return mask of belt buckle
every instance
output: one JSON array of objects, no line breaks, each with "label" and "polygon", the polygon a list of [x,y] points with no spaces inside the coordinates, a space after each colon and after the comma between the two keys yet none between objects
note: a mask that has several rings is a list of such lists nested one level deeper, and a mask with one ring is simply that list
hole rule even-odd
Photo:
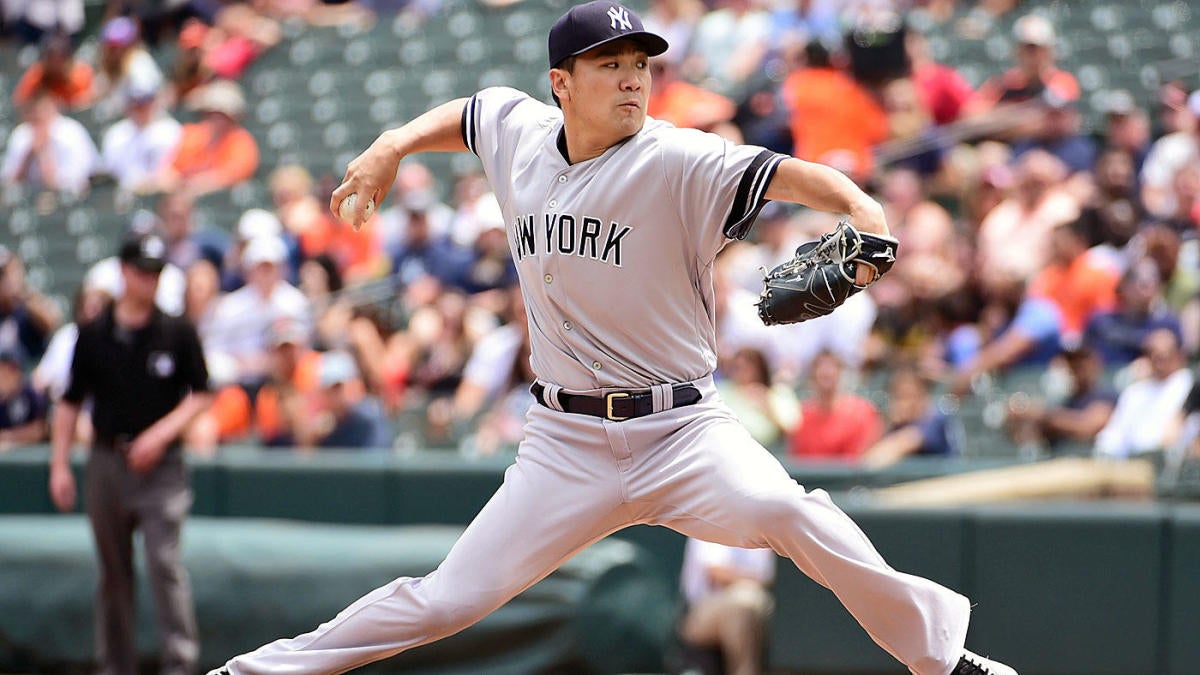
[{"label": "belt buckle", "polygon": [[605,395],[606,413],[605,417],[611,421],[621,421],[629,419],[628,417],[618,417],[613,414],[613,402],[615,398],[630,398],[631,395],[627,392],[619,391],[617,392],[612,392]]}]

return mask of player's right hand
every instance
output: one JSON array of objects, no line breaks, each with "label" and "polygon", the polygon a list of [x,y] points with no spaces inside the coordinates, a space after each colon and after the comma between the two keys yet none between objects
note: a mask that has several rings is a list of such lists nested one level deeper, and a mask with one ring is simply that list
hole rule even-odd
[{"label": "player's right hand", "polygon": [[57,509],[63,512],[74,511],[77,495],[75,478],[69,466],[51,465],[49,488],[51,498]]},{"label": "player's right hand", "polygon": [[351,194],[358,194],[357,205],[352,223],[355,230],[360,229],[365,219],[366,204],[373,198],[378,211],[396,179],[402,154],[396,151],[390,132],[384,132],[361,154],[348,164],[346,174],[341,184],[331,195],[330,208],[335,217],[341,218],[340,207],[343,200]]}]

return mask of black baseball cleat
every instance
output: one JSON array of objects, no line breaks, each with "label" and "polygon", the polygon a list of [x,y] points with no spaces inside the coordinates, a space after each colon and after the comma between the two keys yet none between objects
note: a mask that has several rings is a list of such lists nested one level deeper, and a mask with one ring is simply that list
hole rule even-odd
[{"label": "black baseball cleat", "polygon": [[210,671],[206,675],[231,675],[229,670],[225,667],[221,667]]},{"label": "black baseball cleat", "polygon": [[968,650],[964,649],[957,665],[949,675],[1017,675],[1017,671],[1006,665],[980,656]]}]

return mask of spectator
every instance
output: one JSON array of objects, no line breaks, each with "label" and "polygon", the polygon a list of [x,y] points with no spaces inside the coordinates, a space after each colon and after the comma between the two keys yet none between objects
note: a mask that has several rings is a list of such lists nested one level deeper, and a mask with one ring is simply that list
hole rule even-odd
[{"label": "spectator", "polygon": [[259,238],[277,238],[284,242],[286,254],[284,277],[290,281],[297,277],[299,260],[302,256],[299,244],[291,234],[284,230],[280,221],[272,211],[260,208],[253,208],[245,210],[238,220],[235,240],[225,248],[222,264],[222,290],[229,292],[239,289],[245,284],[243,257],[245,250],[252,241]]},{"label": "spectator", "polygon": [[686,644],[702,648],[719,648],[724,672],[728,675],[757,675],[762,672],[768,621],[774,606],[769,589],[774,580],[776,553],[769,548],[749,549],[732,547],[688,537],[685,547],[681,576],[681,589],[685,605],[679,626],[679,635]]},{"label": "spectator", "polygon": [[1055,49],[1057,38],[1053,24],[1042,15],[1028,14],[1017,20],[1013,26],[1015,64],[1000,75],[989,79],[980,87],[968,105],[968,109],[973,114],[989,111],[998,105],[1026,102],[1035,99],[1048,90],[1064,100],[1077,100],[1080,95],[1080,89],[1074,75],[1057,67]]},{"label": "spectator", "polygon": [[706,12],[706,8],[702,0],[653,0],[646,11],[642,16],[645,29],[664,37],[671,47],[661,55],[677,65],[682,64],[688,53],[696,26]]},{"label": "spectator", "polygon": [[1081,226],[1087,234],[1094,255],[1101,256],[1117,269],[1122,270],[1128,268],[1130,251],[1128,245],[1142,222],[1145,214],[1136,187],[1133,159],[1126,151],[1109,146],[1099,156],[1094,168],[1094,189],[1080,216]]},{"label": "spectator", "polygon": [[1173,211],[1158,220],[1183,236],[1195,237],[1200,230],[1200,165],[1188,164],[1180,167],[1173,177],[1171,184],[1171,201],[1174,205]]},{"label": "spectator", "polygon": [[1177,334],[1169,329],[1158,329],[1147,336],[1143,344],[1143,352],[1149,363],[1149,378],[1130,383],[1120,394],[1111,418],[1097,436],[1095,450],[1099,457],[1120,459],[1162,450],[1169,440],[1168,435],[1172,428],[1171,423],[1179,413],[1193,385],[1193,374],[1186,366]]},{"label": "spectator", "polygon": [[149,192],[154,188],[156,176],[163,170],[172,156],[181,136],[181,124],[160,108],[158,88],[132,81],[125,89],[125,117],[111,126],[104,134],[102,142],[103,171],[115,178],[120,189],[135,194]]},{"label": "spectator", "polygon": [[883,436],[864,453],[863,463],[872,468],[886,467],[907,457],[916,455],[946,457],[961,454],[963,432],[957,419],[947,415],[931,395],[929,382],[922,377],[915,367],[903,366],[893,370],[889,378],[886,417],[887,426]]},{"label": "spectator", "polygon": [[5,11],[5,20],[11,22],[14,34],[25,44],[36,44],[47,35],[60,32],[75,38],[83,31],[85,23],[85,10],[83,0],[20,0],[10,7],[8,3],[1,3]]},{"label": "spectator", "polygon": [[835,67],[828,49],[817,42],[810,42],[805,49],[804,64],[789,74],[781,86],[783,99],[790,112],[792,134],[795,145],[792,153],[801,159],[834,164],[859,181],[866,180],[873,171],[872,146],[886,139],[889,132],[886,114],[864,89],[848,76]]},{"label": "spectator", "polygon": [[284,231],[298,241],[302,257],[307,259],[324,254],[328,254],[335,224],[326,204],[321,204],[316,195],[314,181],[308,170],[297,164],[286,164],[277,167],[269,176],[268,182],[275,213]]},{"label": "spectator", "polygon": [[211,335],[211,325],[215,311],[221,297],[219,269],[208,259],[200,258],[187,268],[185,279],[184,314],[197,329],[201,337]]},{"label": "spectator", "polygon": [[222,230],[209,227],[197,230],[193,199],[185,193],[165,193],[159,197],[156,207],[156,214],[161,233],[167,245],[167,257],[169,263],[183,270],[189,270],[198,260],[205,260],[218,267],[222,262],[224,253],[229,244],[228,235]]},{"label": "spectator", "polygon": [[[430,212],[423,210],[411,210],[408,215],[403,242],[390,251],[392,262],[392,275],[397,286],[410,290],[420,288],[418,282],[433,281],[442,286],[459,287],[470,263],[471,252],[453,241],[448,234],[438,234],[433,231],[434,224],[430,219]],[[422,304],[421,299],[409,296],[408,301],[414,306]]]},{"label": "spectator", "polygon": [[43,442],[48,438],[47,415],[47,405],[45,397],[34,389],[25,376],[20,355],[10,351],[0,351],[0,454],[15,447]]},{"label": "spectator", "polygon": [[693,79],[709,90],[739,100],[744,96],[766,53],[770,31],[769,15],[752,0],[718,0],[715,8],[700,18],[689,46],[688,70],[697,73]]},{"label": "spectator", "polygon": [[1176,213],[1178,205],[1172,190],[1174,178],[1184,166],[1200,164],[1200,89],[1187,96],[1186,111],[1191,114],[1193,122],[1189,127],[1163,136],[1152,144],[1146,157],[1141,176],[1143,202],[1150,213],[1162,217],[1170,217]]},{"label": "spectator", "polygon": [[178,35],[175,59],[170,72],[167,93],[168,104],[173,107],[180,102],[186,100],[191,93],[212,79],[213,75],[204,61],[205,48],[209,29],[207,25],[195,18],[189,18],[183,25]]},{"label": "spectator", "polygon": [[80,109],[89,106],[93,100],[93,71],[90,65],[74,57],[74,48],[69,37],[61,33],[49,33],[42,38],[39,60],[28,68],[17,83],[13,93],[13,104],[20,106],[40,92],[45,92],[52,96],[63,109]]},{"label": "spectator", "polygon": [[392,433],[378,399],[372,396],[355,396],[352,386],[358,379],[358,369],[352,356],[345,351],[330,351],[322,354],[319,368],[320,408],[313,421],[317,445],[324,448],[368,449],[386,449],[391,447]]},{"label": "spectator", "polygon": [[1103,363],[1098,352],[1086,342],[1080,345],[1063,351],[1061,359],[1069,380],[1069,389],[1061,399],[1049,398],[1043,401],[1023,392],[1013,393],[1007,401],[1006,430],[1017,446],[1035,448],[1038,455],[1047,449],[1056,454],[1075,445],[1085,445],[1090,449],[1100,431],[1109,421],[1117,400],[1117,393],[1103,383]]},{"label": "spectator", "polygon": [[[407,239],[409,222],[414,217],[424,218],[434,236],[451,235],[456,243],[463,246],[472,245],[477,231],[470,213],[463,213],[461,219],[451,207],[438,199],[436,179],[431,171],[421,162],[409,159],[401,163],[391,193],[392,206],[379,213],[378,229],[383,249],[389,253],[403,247]],[[486,182],[482,184],[482,191],[469,190],[465,186],[479,183],[473,176],[466,176],[460,179],[458,202],[465,205],[470,204],[488,192]],[[461,228],[456,224],[456,220],[464,221]]]},{"label": "spectator", "polygon": [[922,104],[936,125],[944,125],[958,120],[974,92],[969,82],[954,68],[936,61],[930,53],[927,39],[921,31],[909,30],[906,34],[906,53],[911,70],[911,78],[916,86]]},{"label": "spectator", "polygon": [[1116,306],[1110,311],[1098,313],[1089,320],[1083,342],[1093,345],[1099,353],[1105,365],[1110,368],[1123,367],[1141,356],[1145,339],[1152,333],[1160,329],[1170,330],[1181,340],[1182,328],[1177,317],[1171,314],[1164,301],[1162,293],[1162,284],[1158,270],[1152,262],[1144,260],[1132,266],[1121,278],[1116,290]]},{"label": "spectator", "polygon": [[1040,96],[1041,108],[1040,121],[1033,136],[1017,140],[1013,146],[1014,157],[1019,158],[1032,149],[1042,149],[1059,159],[1071,173],[1091,171],[1096,159],[1097,149],[1091,137],[1081,132],[1081,118],[1076,108],[1077,101],[1058,94],[1052,90],[1047,90]]},{"label": "spectator", "polygon": [[1103,106],[1104,116],[1104,128],[1102,134],[1106,148],[1113,148],[1125,151],[1132,157],[1135,171],[1134,177],[1136,181],[1142,170],[1150,145],[1150,124],[1146,112],[1139,106],[1131,93],[1125,89],[1112,92]]},{"label": "spectator", "polygon": [[1056,304],[1050,299],[1025,293],[1025,285],[1020,279],[1010,278],[1006,280],[996,280],[984,288],[984,303],[978,324],[961,326],[948,336],[946,350],[948,361],[955,365],[949,379],[948,390],[956,394],[966,394],[977,376],[1016,367],[1043,367],[1060,351],[1062,318]]},{"label": "spectator", "polygon": [[841,359],[831,352],[825,351],[817,355],[812,364],[810,378],[812,396],[801,403],[800,421],[790,436],[790,455],[796,459],[836,459],[857,461],[866,449],[880,437],[883,425],[879,412],[871,402],[847,391],[844,382],[844,367]]},{"label": "spectator", "polygon": [[279,237],[264,236],[252,240],[246,247],[241,260],[247,281],[245,286],[221,298],[214,311],[208,334],[203,336],[208,356],[218,354],[232,359],[236,363],[234,380],[252,389],[262,384],[267,364],[267,331],[274,321],[287,318],[298,321],[311,331],[311,312],[307,299],[300,291],[283,279],[283,267],[286,263],[287,247]]},{"label": "spectator", "polygon": [[98,152],[87,130],[77,121],[61,114],[55,99],[46,92],[31,97],[22,108],[24,121],[10,133],[0,175],[5,186],[21,186],[33,191],[48,191],[59,192],[78,197],[88,190],[90,178],[97,164]]},{"label": "spectator", "polygon": [[233,82],[218,79],[194,91],[185,103],[203,114],[201,121],[183,126],[181,139],[168,167],[158,174],[158,188],[163,191],[184,190],[194,197],[229,188],[253,177],[258,165],[258,147],[254,137],[238,123],[246,107],[240,88]]},{"label": "spectator", "polygon": [[1064,340],[1071,341],[1079,339],[1091,318],[1099,313],[1111,311],[1116,306],[1116,289],[1120,273],[1104,260],[1091,254],[1088,249],[1088,242],[1082,224],[1077,222],[1058,226],[1052,233],[1049,264],[1033,278],[1027,290],[1028,296],[1050,300],[1055,304],[1060,318],[1061,333]]},{"label": "spectator", "polygon": [[95,87],[97,96],[96,113],[99,119],[109,119],[117,116],[124,107],[128,96],[128,90],[132,85],[143,90],[150,89],[157,90],[161,88],[164,78],[155,60],[141,43],[139,25],[130,17],[119,16],[106,21],[101,30],[101,43]]},{"label": "spectator", "polygon": [[1013,194],[996,205],[981,222],[977,237],[977,268],[985,286],[1007,278],[1030,279],[1046,264],[1052,233],[1057,226],[1078,219],[1080,206],[1076,198],[1062,188],[1068,169],[1056,158],[1043,150],[1031,150],[1016,162]]},{"label": "spectator", "polygon": [[48,338],[61,321],[59,311],[52,301],[27,284],[23,261],[0,244],[0,352],[13,353],[19,355],[23,367],[30,367],[44,352]]},{"label": "spectator", "polygon": [[1193,236],[1185,240],[1171,228],[1163,225],[1150,225],[1139,234],[1138,239],[1146,257],[1154,263],[1164,284],[1163,294],[1168,310],[1180,319],[1185,350],[1189,354],[1196,354],[1200,347],[1200,240]]},{"label": "spectator", "polygon": [[678,71],[679,67],[664,57],[660,56],[651,60],[653,86],[647,105],[647,115],[669,122],[678,127],[693,128],[708,131],[719,123],[731,121],[737,108],[731,99],[682,80]]},{"label": "spectator", "polygon": [[719,394],[757,442],[768,448],[778,448],[800,421],[799,403],[793,390],[788,386],[774,383],[764,353],[752,348],[743,348],[730,355],[722,366],[724,377],[717,384]]},{"label": "spectator", "polygon": [[319,407],[318,394],[322,355],[310,348],[310,337],[302,324],[289,318],[273,322],[267,337],[269,348],[266,382],[258,391],[253,403],[253,428],[260,442],[269,447],[291,447],[303,443],[310,445],[316,441],[314,437],[305,437],[307,419],[311,419]]}]

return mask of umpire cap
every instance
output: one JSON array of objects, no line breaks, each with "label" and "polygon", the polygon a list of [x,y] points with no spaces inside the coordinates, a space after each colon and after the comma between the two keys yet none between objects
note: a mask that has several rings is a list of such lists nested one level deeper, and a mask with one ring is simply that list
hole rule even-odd
[{"label": "umpire cap", "polygon": [[607,0],[595,0],[587,3],[574,6],[556,21],[550,31],[548,40],[550,68],[554,68],[564,60],[604,44],[623,38],[634,39],[644,48],[649,56],[656,56],[665,52],[669,45],[663,37],[645,30],[641,19],[632,11],[618,3]]},{"label": "umpire cap", "polygon": [[154,234],[144,234],[131,237],[124,242],[119,253],[119,258],[121,262],[130,264],[137,268],[147,272],[157,273],[162,271],[166,264],[166,246],[162,238]]}]

